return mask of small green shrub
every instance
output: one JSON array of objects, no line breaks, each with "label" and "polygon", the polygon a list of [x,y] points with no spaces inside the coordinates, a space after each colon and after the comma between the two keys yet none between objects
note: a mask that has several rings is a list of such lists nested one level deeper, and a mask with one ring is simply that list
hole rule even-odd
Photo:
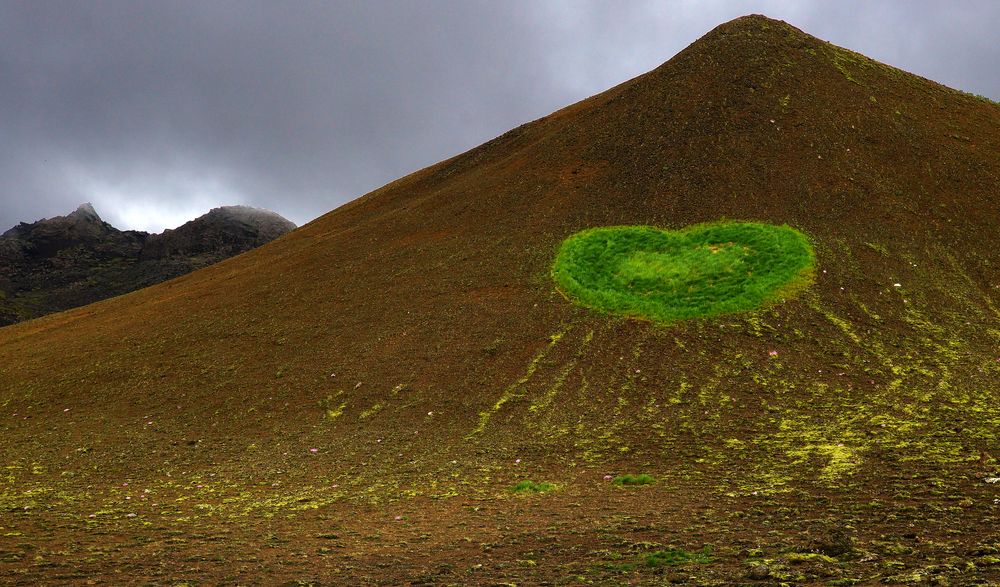
[{"label": "small green shrub", "polygon": [[701,552],[688,552],[682,549],[669,549],[654,552],[646,556],[646,565],[650,567],[675,566],[689,563],[704,564],[712,562],[710,555],[712,550],[706,545]]},{"label": "small green shrub", "polygon": [[541,493],[554,489],[554,485],[546,482],[537,483],[530,480],[524,480],[517,483],[511,490],[514,493]]},{"label": "small green shrub", "polygon": [[623,486],[646,485],[655,483],[655,478],[648,474],[641,474],[637,475],[627,474],[625,475],[617,476],[612,481],[613,485]]},{"label": "small green shrub", "polygon": [[806,236],[791,227],[749,222],[718,222],[696,225],[675,231],[646,226],[625,226],[593,228],[576,233],[565,240],[557,253],[552,270],[552,277],[560,291],[572,302],[596,310],[663,323],[671,323],[684,319],[752,310],[797,293],[812,282],[815,255]]}]

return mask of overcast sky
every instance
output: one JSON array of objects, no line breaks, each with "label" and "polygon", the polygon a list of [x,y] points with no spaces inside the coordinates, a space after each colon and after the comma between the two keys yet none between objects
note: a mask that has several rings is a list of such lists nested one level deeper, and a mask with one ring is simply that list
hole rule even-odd
[{"label": "overcast sky", "polygon": [[101,1],[0,0],[0,232],[20,222],[66,214],[90,200],[104,219],[119,227],[156,231],[176,226],[217,206],[238,203],[273,209],[300,225],[391,180],[475,146],[510,129],[656,67],[715,26],[743,14],[760,13],[785,20],[811,34],[958,89],[1000,100],[1000,1],[762,1],[496,0],[215,1],[211,0]]}]

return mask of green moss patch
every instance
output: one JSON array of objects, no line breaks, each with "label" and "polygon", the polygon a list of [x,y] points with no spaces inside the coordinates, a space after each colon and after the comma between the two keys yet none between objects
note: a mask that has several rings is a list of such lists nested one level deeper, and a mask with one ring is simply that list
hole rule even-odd
[{"label": "green moss patch", "polygon": [[691,563],[702,564],[712,563],[710,547],[706,546],[699,552],[689,552],[682,549],[677,549],[673,548],[666,550],[659,550],[646,556],[646,565],[652,567],[673,566]]},{"label": "green moss patch", "polygon": [[637,474],[639,475],[626,474],[614,478],[612,482],[615,485],[623,486],[642,485],[647,485],[655,483],[655,478],[648,474]]},{"label": "green moss patch", "polygon": [[541,493],[549,491],[555,488],[553,484],[545,482],[537,483],[530,480],[524,480],[517,483],[511,490],[514,493]]},{"label": "green moss patch", "polygon": [[801,232],[787,226],[742,222],[720,222],[694,225],[675,232],[647,226],[622,226],[593,228],[576,233],[565,240],[558,251],[551,273],[559,290],[571,301],[592,309],[664,323],[686,319],[752,310],[796,293],[811,283],[815,256],[808,240]]}]

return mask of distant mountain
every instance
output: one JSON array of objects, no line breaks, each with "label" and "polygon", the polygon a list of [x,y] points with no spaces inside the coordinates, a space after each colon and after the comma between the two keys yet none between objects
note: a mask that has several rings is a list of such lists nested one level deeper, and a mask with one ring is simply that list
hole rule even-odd
[{"label": "distant mountain", "polygon": [[208,213],[173,230],[167,230],[160,234],[150,236],[142,249],[140,257],[145,260],[152,260],[179,257],[212,257],[225,258],[262,245],[296,228],[294,224],[274,212],[245,206],[227,206],[213,209]]},{"label": "distant mountain", "polygon": [[295,225],[274,212],[243,206],[220,207],[175,229],[156,234],[137,231],[122,231],[103,221],[90,203],[85,203],[68,215],[20,224],[0,235],[0,326],[83,305],[128,292],[176,277],[264,244],[294,229]]}]

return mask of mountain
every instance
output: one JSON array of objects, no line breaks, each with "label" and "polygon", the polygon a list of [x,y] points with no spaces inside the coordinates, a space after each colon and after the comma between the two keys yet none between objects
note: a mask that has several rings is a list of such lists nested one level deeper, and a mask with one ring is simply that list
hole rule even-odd
[{"label": "mountain", "polygon": [[163,259],[176,256],[187,257],[208,256],[220,260],[265,244],[295,229],[296,225],[274,212],[244,206],[228,206],[213,209],[208,213],[177,228],[149,238],[140,253],[141,259]]},{"label": "mountain", "polygon": [[220,207],[175,229],[152,235],[139,231],[121,231],[102,220],[90,203],[85,203],[68,215],[17,225],[0,236],[0,326],[83,305],[122,294],[176,277],[264,244],[294,229],[295,225],[273,212],[242,206]]},{"label": "mountain", "polygon": [[[265,246],[158,286],[0,330],[0,458],[4,463],[2,534],[11,535],[0,569],[26,584],[79,578],[160,583],[469,584],[851,584],[896,583],[981,584],[998,580],[1000,489],[1000,263],[997,256],[1000,107],[823,42],[783,22],[752,15],[719,26],[655,70],[378,189]],[[672,230],[724,218],[791,226],[807,237],[815,254],[812,285],[763,309],[661,325],[592,311],[569,302],[551,280],[556,252],[567,237],[593,227],[643,224]],[[532,495],[512,489],[525,480],[555,486]]]}]

